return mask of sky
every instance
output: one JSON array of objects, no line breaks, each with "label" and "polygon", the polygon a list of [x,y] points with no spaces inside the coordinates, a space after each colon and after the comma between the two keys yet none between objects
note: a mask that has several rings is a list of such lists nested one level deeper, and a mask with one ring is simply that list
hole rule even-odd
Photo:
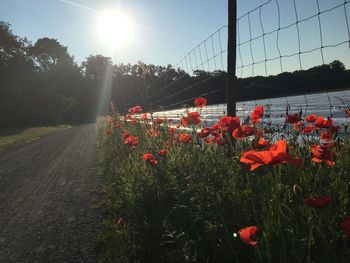
[{"label": "sky", "polygon": [[[57,39],[62,45],[67,46],[70,53],[79,64],[91,54],[100,54],[112,57],[113,63],[134,63],[141,61],[158,65],[164,65],[171,64],[181,66],[186,69],[186,63],[189,70],[199,69],[210,70],[226,68],[225,60],[227,41],[227,29],[223,28],[200,46],[198,44],[227,23],[227,0],[89,0],[0,0],[0,20],[10,23],[12,30],[16,35],[27,38],[33,43],[41,37],[48,37]],[[262,23],[265,33],[278,28],[278,14],[276,2],[280,5],[281,27],[296,21],[293,4],[293,0],[273,0],[261,9],[262,21],[259,18],[259,9],[249,14],[249,21],[247,15],[239,20],[240,41],[243,42],[250,39],[250,31],[253,38],[262,34],[261,24]],[[134,34],[132,41],[126,46],[113,50],[105,42],[101,41],[96,28],[97,15],[100,11],[117,9],[129,16],[134,25]],[[345,10],[347,14],[347,19],[350,20],[350,3],[321,15],[322,40],[324,45],[330,45],[344,41],[348,41],[350,37],[346,28]],[[299,23],[300,47],[302,51],[314,49],[321,45],[318,16],[305,22]],[[240,46],[237,52],[237,66],[248,65],[265,59],[263,39],[261,38]],[[279,38],[279,44],[281,55],[288,55],[299,51],[298,36],[296,26],[280,31]],[[264,63],[238,69],[237,74],[243,76],[273,74],[281,70],[279,59],[267,63],[266,72]],[[323,49],[325,64],[337,59],[344,62],[346,66],[350,69],[350,57],[349,42],[334,48]],[[295,0],[299,21],[317,12],[317,0]],[[302,68],[308,68],[322,63],[321,54],[318,50],[301,56]],[[268,0],[238,0],[238,18]],[[276,33],[265,36],[265,46],[267,59],[277,57]],[[300,69],[299,56],[293,56],[282,61],[283,71],[288,71]],[[321,12],[344,2],[344,0],[318,0]],[[185,55],[192,50],[185,60]],[[206,57],[210,59],[206,64]],[[207,57],[205,53],[207,47]]]}]

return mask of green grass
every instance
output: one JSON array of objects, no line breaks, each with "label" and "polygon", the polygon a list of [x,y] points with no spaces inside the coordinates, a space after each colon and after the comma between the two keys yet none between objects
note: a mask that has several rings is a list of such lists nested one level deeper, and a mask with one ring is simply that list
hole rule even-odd
[{"label": "green grass", "polygon": [[[293,156],[303,158],[303,167],[296,167],[290,164],[267,165],[251,171],[242,168],[240,160],[243,152],[251,149],[251,139],[247,138],[237,143],[234,149],[229,144],[221,145],[204,144],[192,133],[192,143],[187,144],[181,143],[172,144],[166,143],[172,138],[167,129],[167,124],[161,128],[153,127],[159,130],[161,136],[154,138],[146,135],[150,127],[141,122],[128,123],[115,114],[108,122],[100,121],[98,125],[98,140],[100,163],[105,180],[104,190],[103,213],[104,232],[101,238],[103,250],[103,262],[347,262],[350,257],[350,244],[340,226],[346,215],[350,215],[350,144],[348,135],[335,141],[337,154],[336,166],[313,162],[309,146],[319,142],[319,138],[305,136],[303,144],[297,143],[298,133],[291,128],[288,138],[288,152]],[[306,197],[331,196],[332,203],[323,208],[314,208],[305,204],[303,197],[293,192],[293,185],[301,186]],[[239,230],[249,226],[257,226],[259,230],[256,238],[259,243],[255,246],[250,246],[243,242],[237,234]],[[139,137],[139,144],[134,148],[125,145],[122,135],[126,129],[131,135]],[[151,165],[142,159],[143,154],[151,152],[159,161],[157,165]],[[282,136],[276,132],[272,134],[267,133],[263,136],[271,142]],[[162,157],[157,155],[158,151],[167,148],[168,154]],[[118,223],[119,218],[123,218],[123,223]]]},{"label": "green grass", "polygon": [[58,126],[40,127],[30,128],[19,130],[4,130],[0,131],[0,150],[7,149],[18,145],[27,143],[38,139],[44,136],[46,136],[53,133],[61,131],[69,127],[68,125],[60,125]]}]

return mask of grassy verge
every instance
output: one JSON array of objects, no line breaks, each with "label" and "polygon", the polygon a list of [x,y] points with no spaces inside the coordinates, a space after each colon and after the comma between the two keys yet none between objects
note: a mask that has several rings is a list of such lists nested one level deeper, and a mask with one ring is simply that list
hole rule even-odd
[{"label": "grassy verge", "polygon": [[[152,124],[116,115],[110,116],[98,123],[98,143],[102,171],[106,179],[104,190],[104,233],[101,238],[104,251],[103,262],[347,262],[350,257],[350,144],[348,135],[340,139],[336,137],[335,126],[321,118],[312,124],[316,130],[310,135],[302,135],[303,127],[310,126],[297,115],[291,115],[287,118],[290,123],[282,132],[273,127],[260,124],[258,112],[254,123],[248,120],[232,132],[226,119],[199,134],[170,129],[166,120],[154,120]],[[199,124],[200,120],[197,114],[189,115],[182,121],[183,125]],[[230,144],[232,137],[241,137],[235,145]],[[318,155],[316,146],[323,147]]]},{"label": "grassy verge", "polygon": [[0,136],[0,150],[1,150],[13,147],[17,145],[24,144],[38,139],[44,136],[60,131],[70,126],[66,125],[58,125],[60,126],[40,127],[31,128],[20,130],[5,130],[1,131]]}]

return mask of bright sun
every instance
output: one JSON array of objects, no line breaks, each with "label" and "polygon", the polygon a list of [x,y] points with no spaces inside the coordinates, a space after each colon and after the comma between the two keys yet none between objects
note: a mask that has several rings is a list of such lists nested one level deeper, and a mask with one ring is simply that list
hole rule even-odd
[{"label": "bright sun", "polygon": [[102,12],[98,14],[97,21],[97,31],[99,35],[101,41],[102,41],[107,45],[112,48],[118,48],[122,47],[131,42],[134,30],[134,26],[132,22],[129,17],[125,14],[119,11],[105,11],[107,12]]}]

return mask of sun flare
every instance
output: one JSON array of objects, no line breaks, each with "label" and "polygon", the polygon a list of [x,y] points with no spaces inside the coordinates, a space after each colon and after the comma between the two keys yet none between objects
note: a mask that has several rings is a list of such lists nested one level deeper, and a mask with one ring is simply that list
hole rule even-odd
[{"label": "sun flare", "polygon": [[107,45],[112,48],[118,48],[126,46],[127,44],[131,42],[133,36],[134,26],[131,20],[128,15],[120,11],[107,11],[99,13],[97,17],[97,32],[101,41],[102,41]]}]

